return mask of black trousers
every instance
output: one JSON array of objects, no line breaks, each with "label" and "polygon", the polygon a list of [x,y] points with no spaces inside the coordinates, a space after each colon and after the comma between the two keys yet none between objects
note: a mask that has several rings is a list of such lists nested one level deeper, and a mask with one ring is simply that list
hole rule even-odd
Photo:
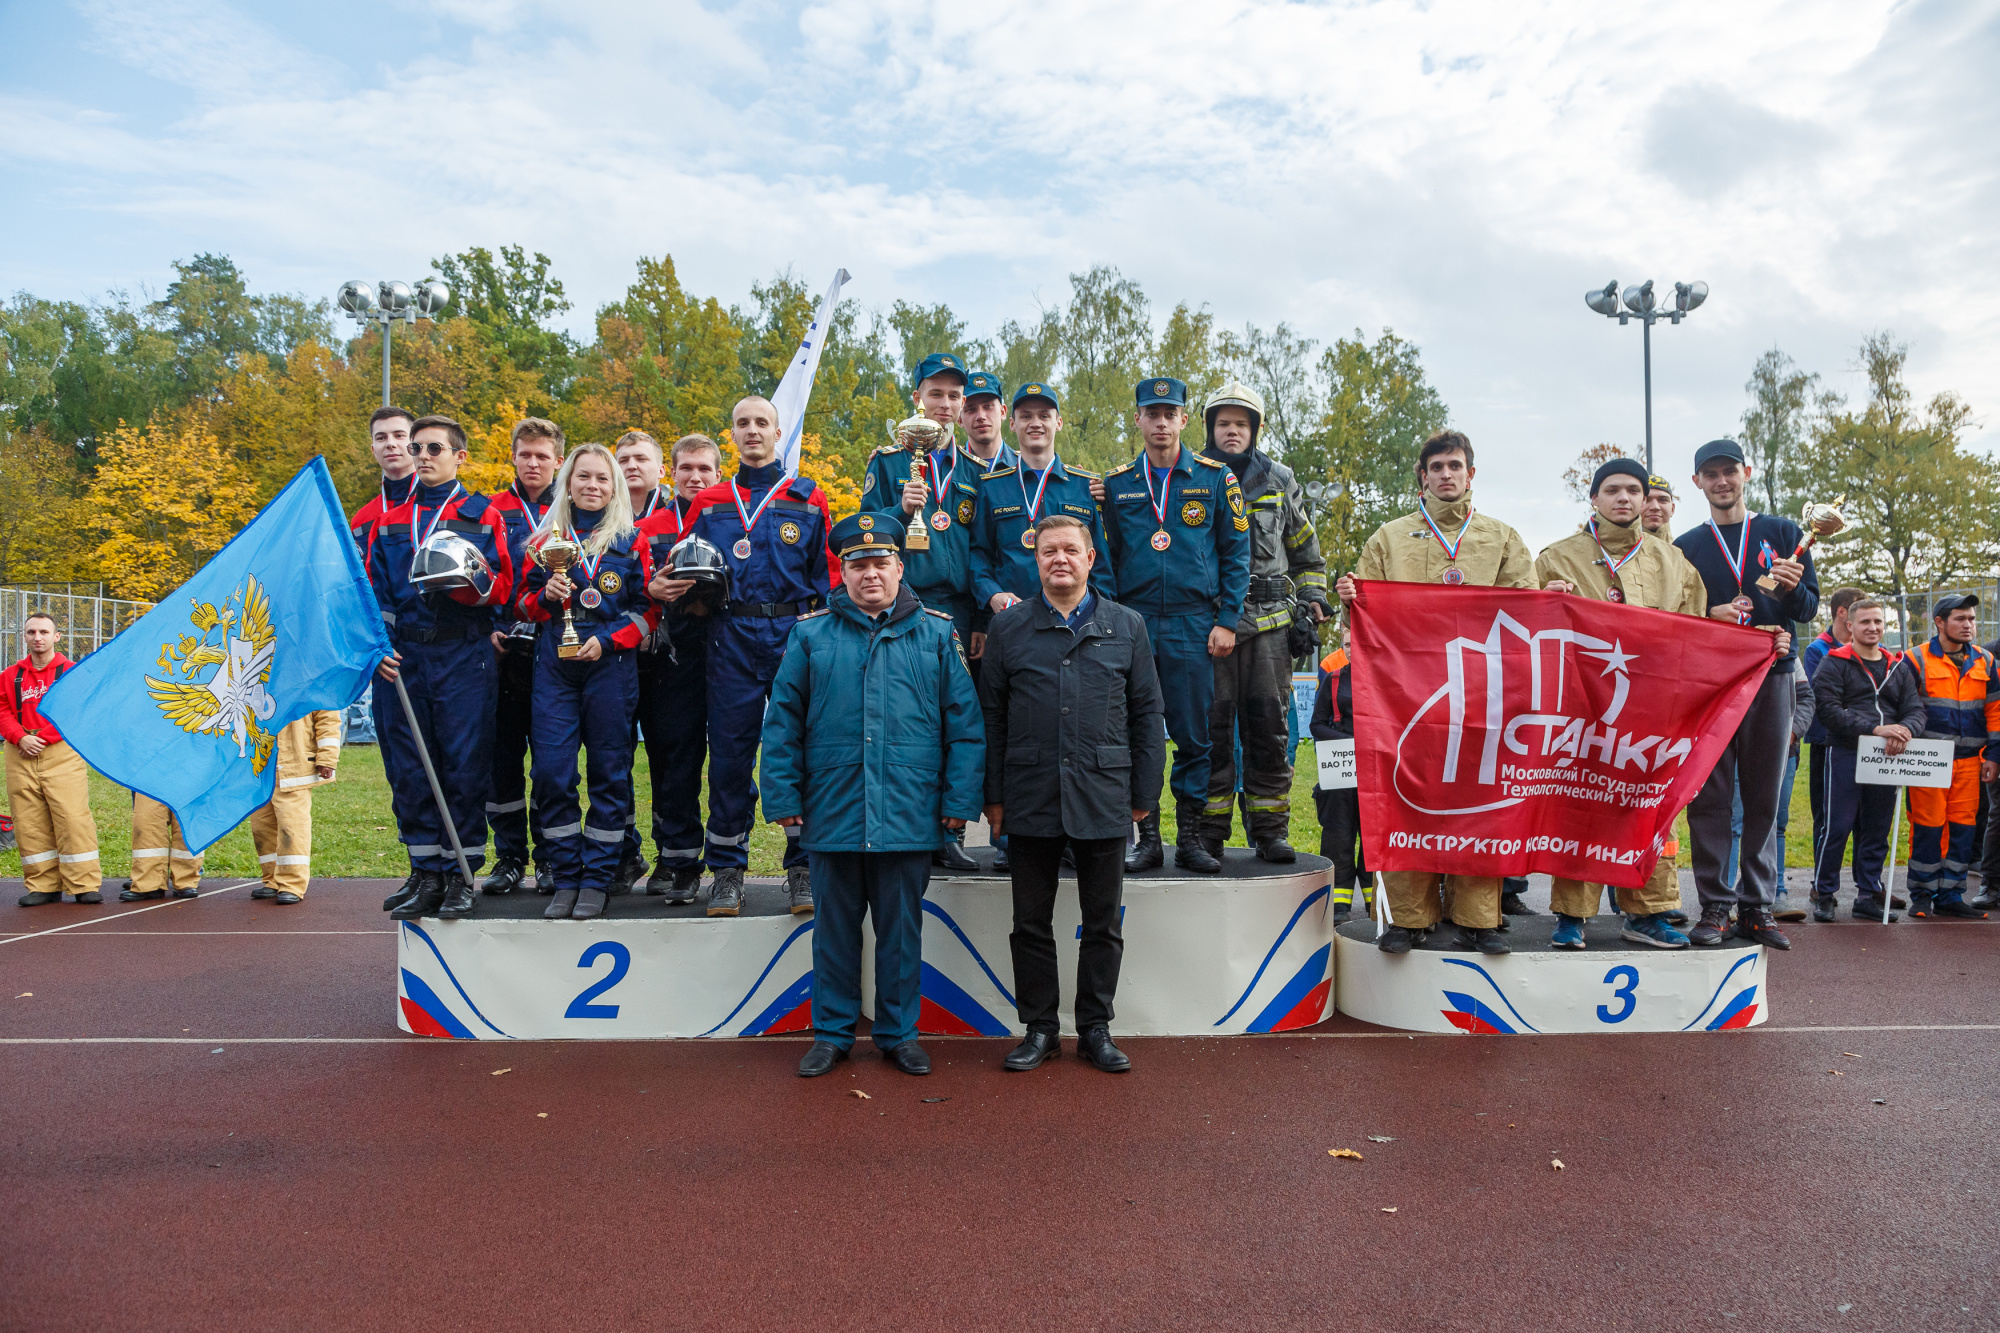
[{"label": "black trousers", "polygon": [[1336,887],[1352,889],[1358,881],[1363,888],[1373,887],[1373,875],[1366,869],[1360,836],[1358,793],[1356,789],[1324,790],[1314,788],[1313,796],[1321,824],[1320,854],[1333,862],[1333,882]]},{"label": "black trousers", "polygon": [[1822,833],[1815,841],[1815,895],[1832,898],[1838,890],[1840,872],[1850,838],[1854,842],[1853,880],[1857,897],[1880,899],[1891,826],[1900,789],[1891,786],[1863,785],[1856,782],[1857,752],[1828,746],[1829,754],[1820,769],[1819,784],[1814,794],[1824,812]]},{"label": "black trousers", "polygon": [[2000,884],[2000,782],[1986,784],[1986,825],[1979,863],[1983,887],[1988,891]]},{"label": "black trousers", "polygon": [[1813,825],[1812,842],[1817,859],[1818,850],[1826,839],[1828,815],[1826,801],[1827,780],[1826,769],[1828,751],[1832,748],[1831,741],[1808,746],[1808,771],[1809,797]]},{"label": "black trousers", "polygon": [[510,640],[499,658],[492,789],[486,808],[498,859],[526,867],[530,860],[530,834],[532,830],[537,868],[546,870],[547,847],[539,818],[530,810],[522,761],[529,756],[534,686],[534,642]]},{"label": "black trousers", "polygon": [[1075,863],[1082,918],[1075,1005],[1077,1031],[1110,1023],[1123,950],[1120,925],[1125,837],[1075,839],[1064,836],[1009,834],[1014,926],[1009,938],[1014,973],[1018,1016],[1027,1028],[1053,1034],[1060,1030],[1058,1015],[1060,988],[1052,921],[1061,856],[1067,846]]}]

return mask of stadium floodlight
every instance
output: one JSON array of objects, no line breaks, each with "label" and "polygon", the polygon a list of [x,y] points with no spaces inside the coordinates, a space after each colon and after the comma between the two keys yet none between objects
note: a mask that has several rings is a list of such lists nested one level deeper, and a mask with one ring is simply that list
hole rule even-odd
[{"label": "stadium floodlight", "polygon": [[1614,279],[1601,288],[1585,293],[1585,304],[1596,313],[1616,320],[1622,326],[1636,319],[1643,325],[1642,354],[1644,373],[1644,400],[1646,441],[1645,464],[1649,473],[1654,471],[1650,337],[1653,323],[1663,320],[1676,325],[1706,300],[1709,289],[1704,281],[1674,283],[1674,300],[1670,308],[1660,308],[1653,279],[1627,287],[1622,292],[1623,309],[1619,309],[1620,293],[1618,282]]},{"label": "stadium floodlight", "polygon": [[392,327],[395,322],[436,318],[450,302],[450,289],[444,282],[428,277],[413,290],[410,284],[399,280],[384,280],[374,284],[359,280],[347,282],[338,292],[337,305],[348,317],[360,326],[379,325],[382,335],[382,406],[390,406],[391,346]]}]

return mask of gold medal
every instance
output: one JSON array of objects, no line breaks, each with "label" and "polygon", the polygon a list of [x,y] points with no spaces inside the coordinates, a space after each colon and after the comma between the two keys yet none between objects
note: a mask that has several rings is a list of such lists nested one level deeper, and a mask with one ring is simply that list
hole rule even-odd
[{"label": "gold medal", "polygon": [[1157,551],[1165,551],[1170,547],[1172,538],[1168,532],[1163,529],[1154,533],[1150,540],[1151,547]]}]

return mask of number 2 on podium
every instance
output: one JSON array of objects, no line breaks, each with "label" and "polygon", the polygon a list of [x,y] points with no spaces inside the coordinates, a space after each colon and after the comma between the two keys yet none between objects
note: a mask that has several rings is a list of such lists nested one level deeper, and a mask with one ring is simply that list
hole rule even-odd
[{"label": "number 2 on podium", "polygon": [[629,950],[624,944],[614,941],[600,941],[587,948],[579,959],[578,968],[589,969],[601,957],[611,957],[613,965],[609,973],[585,989],[572,1000],[564,1014],[565,1019],[616,1019],[620,1005],[591,1003],[623,979],[630,967],[631,957]]}]

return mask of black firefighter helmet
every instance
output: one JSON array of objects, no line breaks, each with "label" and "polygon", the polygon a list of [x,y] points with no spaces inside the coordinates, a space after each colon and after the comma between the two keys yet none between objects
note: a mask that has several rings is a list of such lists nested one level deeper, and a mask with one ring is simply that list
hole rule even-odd
[{"label": "black firefighter helmet", "polygon": [[728,574],[723,555],[715,546],[699,536],[690,535],[675,545],[669,554],[669,577],[678,580],[693,580],[694,586],[680,600],[675,609],[688,610],[700,605],[717,614],[725,609],[728,601]]}]

